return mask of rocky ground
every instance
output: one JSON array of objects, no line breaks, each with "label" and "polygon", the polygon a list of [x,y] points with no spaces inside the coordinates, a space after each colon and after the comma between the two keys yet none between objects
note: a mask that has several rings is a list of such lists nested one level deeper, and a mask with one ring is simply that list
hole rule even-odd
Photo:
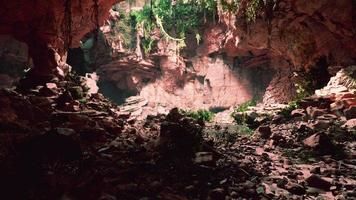
[{"label": "rocky ground", "polygon": [[[126,199],[183,199],[356,199],[356,173],[355,92],[346,88],[328,86],[319,95],[302,100],[298,109],[273,108],[263,108],[261,113],[255,108],[248,112],[248,122],[243,125],[232,123],[205,123],[185,116],[177,109],[171,110],[168,115],[148,116],[146,120],[137,120],[99,94],[91,94],[81,78],[70,76],[66,80],[47,83],[33,88],[20,88],[16,91],[0,90],[0,173],[1,195],[6,199],[97,199],[105,200]],[[256,128],[254,133],[250,127]]]}]

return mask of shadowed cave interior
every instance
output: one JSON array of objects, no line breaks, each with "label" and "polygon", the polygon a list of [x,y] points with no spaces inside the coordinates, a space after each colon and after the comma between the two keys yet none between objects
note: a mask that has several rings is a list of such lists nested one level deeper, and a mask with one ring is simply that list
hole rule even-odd
[{"label": "shadowed cave interior", "polygon": [[237,1],[219,0],[152,0],[148,1],[96,0],[59,0],[37,1],[14,0],[1,3],[0,12],[0,199],[119,200],[162,200],[307,199],[343,200],[356,198],[356,51],[355,1],[351,0],[328,1],[282,0],[241,0]]}]

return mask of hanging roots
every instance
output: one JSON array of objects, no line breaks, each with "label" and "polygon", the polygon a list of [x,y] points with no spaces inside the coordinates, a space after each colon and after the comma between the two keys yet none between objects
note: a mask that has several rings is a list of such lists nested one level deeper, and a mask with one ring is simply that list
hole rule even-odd
[{"label": "hanging roots", "polygon": [[71,4],[71,0],[66,0],[65,3],[64,23],[63,22],[64,42],[65,49],[67,49],[71,46],[72,42],[72,17]]},{"label": "hanging roots", "polygon": [[93,14],[92,19],[93,20],[95,24],[94,39],[95,43],[94,43],[95,45],[98,40],[100,26],[99,25],[99,9],[98,0],[93,0],[94,4],[94,10]]},{"label": "hanging roots", "polygon": [[79,0],[79,8],[81,12],[82,10],[82,0]]}]

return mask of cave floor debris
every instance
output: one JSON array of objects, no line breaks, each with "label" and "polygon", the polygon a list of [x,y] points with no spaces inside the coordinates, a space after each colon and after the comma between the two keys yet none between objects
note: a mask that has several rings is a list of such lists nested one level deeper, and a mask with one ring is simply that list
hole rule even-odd
[{"label": "cave floor debris", "polygon": [[[81,87],[67,83],[47,84],[21,93],[7,90],[0,90],[0,174],[1,194],[7,199],[129,199],[183,199],[352,199],[356,197],[356,148],[355,135],[349,131],[337,139],[337,144],[327,142],[330,138],[324,132],[311,128],[297,120],[283,120],[267,126],[260,126],[254,131],[245,126],[233,124],[203,123],[183,115],[174,109],[167,115],[149,116],[143,121],[133,119],[126,113],[120,113],[119,108],[99,94],[87,96]],[[333,149],[333,152],[321,152],[320,149]]]}]

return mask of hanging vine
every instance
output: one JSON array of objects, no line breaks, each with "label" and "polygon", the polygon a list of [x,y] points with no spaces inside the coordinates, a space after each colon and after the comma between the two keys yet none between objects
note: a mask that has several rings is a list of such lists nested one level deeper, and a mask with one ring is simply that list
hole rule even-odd
[{"label": "hanging vine", "polygon": [[79,10],[82,11],[82,0],[78,0],[79,6]]},{"label": "hanging vine", "polygon": [[99,9],[98,0],[93,0],[94,4],[93,15],[92,17],[95,24],[94,37],[94,45],[96,44],[98,40],[100,27],[99,22]]},{"label": "hanging vine", "polygon": [[273,12],[276,5],[275,1],[273,0],[266,0],[265,5],[265,15],[267,24],[268,32],[268,43],[267,45],[269,49],[271,46],[271,40],[272,28]]},{"label": "hanging vine", "polygon": [[65,3],[64,8],[65,6],[64,17],[63,25],[64,39],[64,45],[65,49],[67,49],[71,46],[72,42],[72,19],[71,0],[66,0]]}]

